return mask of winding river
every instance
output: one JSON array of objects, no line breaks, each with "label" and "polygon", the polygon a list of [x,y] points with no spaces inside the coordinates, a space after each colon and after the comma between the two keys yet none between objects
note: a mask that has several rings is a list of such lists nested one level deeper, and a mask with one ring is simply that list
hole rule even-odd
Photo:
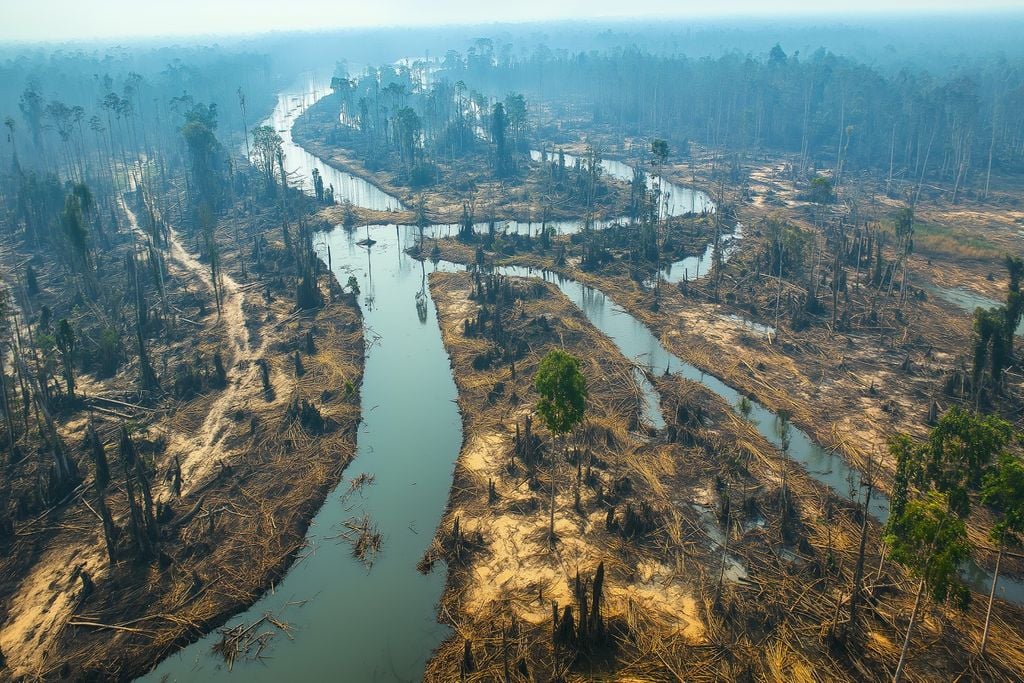
[{"label": "winding river", "polygon": [[[212,679],[231,676],[244,681],[319,680],[418,680],[431,653],[450,632],[435,620],[445,577],[441,570],[425,576],[415,570],[430,542],[446,504],[454,465],[463,439],[457,394],[427,283],[428,272],[464,270],[462,264],[416,261],[404,251],[415,242],[419,231],[413,226],[380,225],[367,228],[376,243],[369,249],[356,244],[356,234],[339,228],[317,236],[315,248],[342,284],[354,275],[359,284],[367,343],[357,454],[336,490],[331,493],[308,529],[308,549],[273,590],[228,624],[252,623],[269,611],[292,627],[292,638],[278,632],[262,660],[237,660],[232,675],[212,647],[221,637],[214,632],[162,662],[144,681]],[[598,290],[554,274],[517,267],[501,267],[501,274],[542,278],[557,285],[626,356],[652,372],[673,372],[705,385],[739,410],[741,393],[670,353],[644,325]],[[335,189],[335,196],[361,206],[384,210],[401,208],[401,202],[368,183],[329,166],[293,143],[289,129],[296,116],[318,98],[316,90],[281,95],[271,121],[282,136],[288,171],[307,179],[315,167]],[[809,436],[754,401],[746,415],[762,435],[819,481],[846,499],[859,495],[861,476],[836,453],[820,448]],[[339,538],[346,520],[368,514],[383,536],[382,549],[369,569],[351,556],[350,547]],[[645,420],[658,429],[664,425],[656,390],[638,369],[646,401]],[[996,595],[1017,602],[1024,601],[1024,585],[1002,578]],[[669,185],[671,196],[694,198],[674,205],[679,213],[690,212],[698,192]],[[888,501],[877,493],[872,498],[871,513],[882,521],[888,516]],[[374,475],[374,482],[346,496],[351,481],[363,473]],[[990,576],[972,569],[971,584],[987,593]],[[579,230],[579,222],[554,223],[559,232]],[[453,226],[437,225],[428,229],[434,236],[452,233]],[[427,299],[426,316],[421,318],[416,306],[417,295]],[[726,252],[731,253],[740,234],[735,233]],[[522,223],[514,229],[535,229],[537,224]]]}]

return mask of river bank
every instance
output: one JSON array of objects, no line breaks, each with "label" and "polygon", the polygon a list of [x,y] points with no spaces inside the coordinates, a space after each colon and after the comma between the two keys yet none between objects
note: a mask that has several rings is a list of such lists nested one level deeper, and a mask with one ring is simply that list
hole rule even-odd
[{"label": "river bank", "polygon": [[[600,181],[600,190],[589,207],[581,196],[569,192],[560,184],[557,189],[548,178],[545,166],[525,156],[519,172],[506,178],[495,178],[489,164],[491,154],[489,144],[481,141],[481,150],[447,163],[438,163],[437,179],[420,187],[411,187],[394,168],[369,169],[361,155],[350,146],[327,143],[329,136],[344,129],[338,121],[339,99],[329,94],[308,107],[295,121],[292,135],[297,143],[326,163],[374,184],[388,194],[400,199],[406,211],[385,221],[415,225],[420,204],[430,224],[457,223],[462,219],[464,207],[468,205],[478,221],[532,220],[536,222],[584,218],[589,215],[594,220],[616,218],[626,213],[629,196],[627,184],[619,177],[609,174]],[[337,211],[332,214],[340,224],[344,217]]]},{"label": "river bank", "polygon": [[[409,656],[402,664],[400,670],[415,676],[417,661],[423,662],[432,648],[443,641],[442,653],[436,660],[440,664],[430,664],[427,670],[431,672],[437,670],[451,675],[458,670],[444,667],[461,667],[460,662],[465,654],[465,641],[458,636],[445,639],[445,631],[432,631],[423,627],[423,607],[430,614],[432,601],[441,595],[441,580],[439,570],[425,578],[427,584],[417,584],[415,606],[405,599],[397,601],[388,597],[402,582],[411,583],[416,580],[408,574],[411,563],[401,566],[395,565],[382,576],[378,570],[382,561],[390,558],[390,551],[386,552],[364,578],[358,579],[349,573],[345,582],[360,589],[359,610],[363,610],[363,603],[367,603],[369,611],[360,611],[357,621],[360,626],[359,634],[347,630],[341,639],[330,644],[331,649],[326,651],[319,648],[326,641],[320,629],[329,629],[330,616],[323,618],[317,615],[298,618],[299,623],[305,622],[310,632],[316,631],[322,635],[296,644],[284,644],[285,648],[275,651],[275,656],[281,659],[272,667],[251,666],[246,669],[249,676],[265,677],[270,680],[284,670],[309,672],[328,671],[350,647],[356,647],[358,663],[351,658],[345,658],[348,667],[345,674],[357,676],[380,670],[381,665],[395,668],[394,653],[382,659],[377,659],[378,645],[368,649],[359,645],[365,641],[356,636],[370,637],[377,634],[374,642],[378,644],[383,640],[400,643]],[[447,356],[437,354],[433,340],[438,333],[433,321],[434,302],[431,289],[426,282],[427,263],[432,263],[431,267],[443,271],[461,269],[458,265],[443,261],[415,264],[406,257],[406,249],[416,250],[416,232],[414,228],[387,225],[368,227],[366,232],[375,242],[370,249],[356,249],[354,235],[338,229],[325,236],[321,252],[327,262],[333,262],[339,282],[344,282],[349,274],[355,275],[362,288],[363,293],[360,298],[367,316],[375,311],[380,321],[392,321],[392,332],[383,338],[405,338],[411,330],[421,330],[427,335],[429,352],[414,344],[416,350],[408,349],[415,359],[412,365],[404,365],[398,377],[413,376],[428,367],[433,373],[441,362],[450,381],[451,374],[447,369]],[[399,402],[406,408],[389,414],[388,419],[382,421],[359,442],[361,451],[371,437],[382,429],[400,424],[417,436],[425,427],[408,426],[409,420],[415,419],[417,425],[433,424],[439,422],[433,412],[434,406],[427,407],[419,401],[409,404]],[[419,548],[421,557],[424,552],[435,559],[443,556],[437,549],[444,549],[445,538],[453,536],[454,519],[447,518],[450,526],[434,524],[432,528],[440,529],[438,540],[433,546],[433,551],[428,551],[423,539],[416,539],[400,530],[396,519],[390,524],[391,532],[402,534],[403,542],[397,546],[385,544],[385,549],[394,547],[395,559],[405,563],[412,552]],[[414,517],[414,524],[420,529],[423,520],[429,521],[443,506],[443,501],[448,494],[450,481],[438,476],[431,476],[430,498],[410,509]],[[830,526],[819,521],[823,514],[830,514],[828,505],[821,507],[812,507],[804,519],[805,526],[814,529],[813,534],[819,549],[814,555],[819,561],[829,557],[828,553],[819,552],[821,547],[828,548],[835,530]],[[375,515],[389,510],[397,496],[405,495],[412,489],[391,486],[378,498],[368,503],[369,514]],[[317,516],[325,518],[316,524],[321,533],[345,520],[333,508],[327,507]],[[486,638],[483,645],[491,663],[500,661],[501,650],[494,650],[494,643],[500,640],[500,633],[492,628],[490,637]],[[832,600],[837,604],[841,604],[842,594],[823,596],[819,592],[810,592],[798,582],[791,584],[800,591],[799,598]],[[444,463],[451,463],[458,445],[449,453],[438,452],[431,458],[435,465],[431,470],[433,475],[443,474]],[[712,564],[722,553],[716,552],[709,556],[706,551],[694,551],[698,556],[710,558],[703,565],[726,567],[730,576],[739,575],[729,562]],[[890,602],[894,610],[893,614],[883,619],[887,632],[891,632],[893,619],[905,605],[906,600],[904,596]],[[832,490],[843,489],[845,476],[823,471],[815,474],[831,481]],[[326,610],[328,615],[332,614],[330,605],[342,605],[347,612],[350,606],[336,600],[346,600],[335,592],[331,599],[316,607],[316,611]],[[207,656],[196,655],[195,651],[182,659],[201,665],[206,675],[215,675],[217,670],[211,672],[208,661],[199,662],[200,658],[206,660]],[[307,585],[310,579],[320,581],[332,570],[322,568],[305,574]],[[884,651],[891,650],[892,638],[881,631],[875,640],[886,645],[879,645]],[[587,308],[587,296],[596,301],[598,297],[603,298],[600,292],[592,292],[588,295],[584,292],[582,301],[572,299],[576,305]],[[466,533],[464,546],[470,555],[477,538],[473,533]],[[802,476],[797,468],[790,470],[776,467],[776,472],[782,471],[787,472],[786,479]],[[429,226],[427,233],[451,232],[450,226]],[[495,383],[491,382],[472,388],[475,392],[487,387],[487,395],[496,390]],[[702,528],[700,521],[705,515],[692,507],[695,527]],[[270,598],[251,612],[251,617],[257,616],[258,612],[274,602],[275,598]],[[388,455],[401,454],[407,447],[393,446],[386,451]],[[759,438],[765,438],[765,427],[770,434],[772,422],[758,427]],[[609,312],[601,313],[602,308],[598,305],[592,313],[609,321]],[[706,451],[702,454],[695,454],[691,461],[700,463],[710,455]],[[765,500],[765,507],[770,508],[769,501],[773,498],[779,501],[778,488],[774,488],[774,493]],[[834,464],[834,460],[823,456],[820,467],[827,468]],[[892,656],[891,651],[877,660],[887,667]],[[417,462],[399,457],[400,466],[407,467]],[[727,404],[722,404],[723,415],[735,414]],[[367,463],[387,462],[394,464],[389,456],[385,461],[376,457]],[[403,619],[387,620],[386,615],[400,613]],[[301,586],[304,580],[301,574],[290,578]],[[389,394],[388,406],[402,394]],[[387,363],[394,363],[399,356],[384,356]],[[368,487],[364,493],[368,496],[374,496],[375,487]],[[473,443],[471,435],[467,433],[463,446]],[[368,327],[379,330],[378,323],[368,320]],[[380,412],[374,407],[386,404],[381,403],[366,406],[375,413]],[[756,592],[745,597],[756,601],[761,592]],[[836,588],[842,584],[839,580],[825,582]],[[625,318],[630,316],[613,310],[610,314]],[[429,440],[420,439],[420,443],[429,443],[433,447],[436,437]],[[397,381],[393,390],[398,390],[407,385]],[[452,489],[453,496],[460,494],[460,486]],[[740,675],[741,670],[726,669],[734,675]],[[1011,635],[1006,635],[1008,644],[1016,642]],[[538,625],[538,634],[550,631]],[[661,371],[662,355],[658,361],[656,370]],[[778,621],[764,620],[774,628]],[[760,408],[769,420],[774,416]],[[471,497],[477,501],[479,491],[475,491]],[[378,450],[367,447],[366,455]],[[732,443],[737,440],[734,436],[724,443]],[[572,586],[560,590],[569,591],[572,598]],[[449,350],[454,356],[457,347],[453,346]],[[375,615],[380,618],[367,619],[367,615]],[[471,654],[477,645],[470,643]],[[821,533],[825,534],[824,546],[820,537]],[[773,557],[784,553],[771,551]],[[636,354],[631,350],[626,356],[631,357]],[[376,465],[370,464],[367,469],[371,471]],[[809,444],[814,445],[808,438],[802,437]],[[475,253],[472,259],[466,258],[465,263],[475,259]],[[846,548],[850,534],[846,533]],[[420,418],[426,418],[428,422],[420,422]],[[776,473],[775,478],[777,487],[779,478]],[[460,381],[457,370],[455,381]],[[387,611],[389,607],[400,612]],[[181,672],[190,669],[178,667]],[[811,504],[802,499],[801,504]],[[431,501],[437,505],[432,510]],[[461,628],[461,624],[456,620],[456,626]],[[705,536],[713,536],[705,530]],[[813,498],[815,494],[810,494],[807,499]],[[691,500],[700,500],[695,495]],[[661,509],[672,509],[672,505]],[[276,598],[279,604],[283,598]],[[954,646],[958,653],[960,646]],[[373,386],[368,380],[367,387]],[[772,444],[776,443],[771,439],[767,439]],[[474,485],[479,489],[479,481]],[[680,501],[686,505],[690,501]],[[539,614],[540,603],[536,607]],[[934,661],[942,661],[941,656]],[[844,571],[850,570],[847,564]],[[318,582],[310,585],[323,585]],[[308,585],[303,590],[308,592]],[[543,665],[543,654],[540,660]]]},{"label": "river bank", "polygon": [[[265,281],[259,303],[230,250],[225,250],[219,314],[208,272],[172,229],[166,290],[180,315],[185,348],[172,357],[175,373],[159,370],[168,390],[154,406],[141,409],[112,391],[125,377],[107,383],[84,379],[81,385],[103,399],[93,418],[113,473],[121,472],[118,439],[119,425],[127,423],[148,474],[159,526],[157,553],[150,562],[137,562],[127,549],[128,503],[119,484],[106,495],[115,528],[122,529],[114,563],[108,561],[89,480],[73,499],[74,506],[50,509],[35,522],[50,531],[40,537],[29,525],[12,558],[21,562],[35,557],[34,543],[45,542],[45,551],[13,581],[4,599],[5,620],[0,639],[5,658],[4,676],[60,680],[91,678],[126,681],[145,672],[165,655],[219,625],[271,588],[301,554],[308,522],[355,451],[359,388],[363,361],[361,316],[356,306],[323,290],[328,304],[318,310],[296,313],[286,287],[291,278],[283,269],[275,282]],[[87,439],[87,420],[78,418],[61,426],[63,439],[77,447]],[[217,354],[224,380],[218,384],[207,364]],[[194,383],[207,376],[197,394],[184,393],[189,370]],[[306,406],[317,415],[316,424],[307,423]],[[296,373],[296,356],[301,358],[303,373]],[[135,215],[124,205],[130,227]]]},{"label": "river bank", "polygon": [[[913,592],[887,589],[910,581],[898,566],[879,561],[881,524],[868,522],[866,565],[880,568],[864,582],[865,599],[856,634],[848,634],[848,608],[834,608],[849,600],[863,517],[855,506],[808,475],[711,390],[673,373],[654,380],[668,426],[654,437],[622,429],[637,418],[637,406],[609,415],[607,389],[629,384],[628,363],[580,314],[566,297],[529,279],[498,279],[496,287],[523,293],[502,305],[475,294],[474,274],[432,274],[431,287],[459,391],[465,437],[448,506],[428,559],[446,559],[450,572],[439,614],[455,630],[428,665],[426,680],[494,680],[507,671],[574,680],[673,677],[684,671],[693,680],[733,679],[744,671],[760,675],[825,675],[832,680],[856,680],[832,655],[848,646],[859,669],[881,679],[896,664],[899,633],[891,630],[910,610]],[[585,421],[568,461],[548,449],[537,462],[522,458],[526,416],[532,412],[531,375],[540,357],[553,346],[583,355],[587,381],[598,380],[596,419]],[[475,327],[484,306],[508,339],[524,341],[529,352],[511,365],[481,368],[477,359],[501,346]],[[602,566],[601,613],[608,639],[595,641],[580,625],[581,591],[591,590],[598,566]],[[946,630],[928,627],[936,646],[914,657],[915,668],[937,672],[959,666]],[[562,468],[555,506],[556,543],[547,541],[548,485],[552,460]],[[566,608],[574,611],[576,639],[563,639]],[[969,632],[979,636],[983,605],[971,609]],[[801,629],[821,629],[822,640],[794,639],[790,634]],[[636,510],[644,510],[645,524],[623,533]],[[553,322],[545,335],[535,332],[538,315]],[[1004,651],[999,661],[1012,669],[1016,658]],[[964,618],[942,609],[943,619]],[[1019,640],[1006,629],[999,638]]]},{"label": "river bank", "polygon": [[[900,431],[923,439],[932,401],[942,410],[952,400],[941,393],[944,380],[957,370],[957,349],[969,346],[971,330],[963,319],[951,318],[938,300],[910,298],[901,333],[885,324],[833,332],[828,327],[808,326],[796,333],[788,329],[793,303],[787,290],[782,327],[777,331],[772,316],[776,292],[758,298],[747,281],[757,258],[759,230],[749,228],[750,242],[727,266],[718,285],[706,278],[653,289],[648,283],[638,282],[622,260],[595,270],[581,268],[580,249],[570,240],[558,239],[550,249],[526,248],[505,251],[500,245],[485,253],[485,263],[497,266],[521,266],[558,273],[605,292],[642,323],[675,355],[765,406],[774,414],[787,413],[790,421],[826,449],[840,454],[854,470],[875,472],[876,487],[889,492],[895,465],[887,449],[887,438]],[[448,237],[428,244],[444,259],[473,264],[480,259],[473,246]],[[980,548],[991,548],[987,534],[992,522],[987,510],[977,509],[970,527],[973,542]],[[1002,566],[1005,573],[1018,576],[1024,567],[1017,557]],[[983,552],[978,559],[983,566],[992,567],[996,552]],[[933,323],[940,319],[947,322],[941,329]],[[871,297],[867,287],[860,296]],[[750,307],[762,313],[752,316]]]}]

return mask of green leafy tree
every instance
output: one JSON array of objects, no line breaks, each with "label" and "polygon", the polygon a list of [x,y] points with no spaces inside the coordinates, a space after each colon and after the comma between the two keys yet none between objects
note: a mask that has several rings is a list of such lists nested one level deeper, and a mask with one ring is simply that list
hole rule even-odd
[{"label": "green leafy tree", "polygon": [[491,126],[492,139],[495,145],[495,177],[504,178],[510,173],[511,159],[507,138],[508,120],[503,103],[499,102],[492,107]]},{"label": "green leafy tree", "polygon": [[973,380],[975,395],[980,398],[982,386],[983,371],[987,365],[990,369],[990,375],[995,386],[999,387],[1004,369],[1009,363],[1009,350],[1003,330],[1005,319],[1005,306],[986,309],[980,307],[975,310],[973,326],[974,336]]},{"label": "green leafy tree", "polygon": [[[1008,456],[1006,449],[1014,435],[1012,425],[997,417],[980,415],[958,406],[949,410],[940,418],[924,443],[916,444],[907,435],[898,435],[890,441],[890,451],[896,459],[897,467],[889,519],[884,540],[893,559],[907,567],[921,581],[895,679],[899,680],[923,590],[927,587],[933,600],[941,602],[951,594],[965,601],[970,595],[957,579],[956,569],[970,554],[964,521],[971,509],[970,492],[985,483],[991,486],[988,503],[1013,510],[1013,495],[986,472],[993,461],[1003,462]],[[927,491],[921,499],[910,499],[913,485]],[[1008,469],[1009,483],[1013,483],[1013,472]]]},{"label": "green leafy tree", "polygon": [[[536,409],[542,421],[552,434],[564,441],[565,436],[573,430],[582,420],[585,414],[587,394],[586,380],[581,371],[579,359],[558,349],[550,351],[542,360],[535,377],[535,389],[541,397],[537,404]],[[552,457],[550,519],[549,536],[554,541],[555,474],[556,470],[555,459]]]},{"label": "green leafy tree", "polygon": [[914,604],[894,679],[898,683],[902,678],[907,652],[919,611],[922,596],[926,589],[933,600],[940,603],[952,596],[964,603],[969,597],[969,591],[958,581],[957,570],[971,555],[965,525],[962,519],[950,511],[950,505],[944,494],[932,491],[920,499],[908,501],[901,516],[890,518],[885,540],[890,550],[890,557],[908,569],[919,581]]},{"label": "green leafy tree", "polygon": [[651,153],[657,166],[663,166],[667,161],[670,151],[668,143],[662,139],[655,139],[651,141]]},{"label": "green leafy tree", "polygon": [[514,154],[522,151],[527,147],[525,137],[527,125],[527,108],[526,101],[523,95],[518,93],[511,93],[504,99],[504,107],[510,133],[510,146]]},{"label": "green leafy tree", "polygon": [[988,602],[980,652],[984,656],[988,637],[992,607],[1000,570],[1001,560],[1005,549],[1009,543],[1019,544],[1024,530],[1024,464],[1016,457],[1008,453],[1002,453],[995,466],[985,474],[982,489],[982,501],[995,509],[999,516],[999,520],[992,528],[990,536],[997,546],[998,552]]},{"label": "green leafy tree", "polygon": [[920,485],[922,481],[922,470],[920,462],[920,455],[921,449],[908,434],[899,433],[889,438],[889,451],[896,463],[896,469],[890,497],[890,517],[895,518],[901,517],[910,498],[912,485]]},{"label": "green leafy tree", "polygon": [[982,374],[987,364],[990,368],[991,377],[997,391],[1000,390],[1003,371],[1012,363],[1014,336],[1024,314],[1024,297],[1020,290],[1021,279],[1024,274],[1024,259],[1007,255],[1004,261],[1009,277],[1009,283],[1006,304],[988,309],[980,308],[976,309],[974,319],[974,348],[973,379],[975,395],[980,399]]},{"label": "green leafy tree", "polygon": [[996,416],[983,416],[956,405],[945,413],[931,431],[922,451],[924,475],[936,490],[947,495],[951,511],[965,518],[970,511],[969,491],[980,486],[986,468],[1003,454],[1014,434],[1012,425]]},{"label": "green leafy tree", "polygon": [[265,189],[269,192],[273,192],[276,183],[275,176],[276,161],[281,150],[283,141],[279,134],[270,126],[263,125],[254,128],[252,132],[253,142],[253,162],[265,179]]},{"label": "green leafy tree", "polygon": [[419,150],[419,140],[423,122],[412,107],[403,107],[396,112],[393,127],[398,146],[401,161],[406,171],[407,178],[411,178],[412,170],[416,164]]},{"label": "green leafy tree", "polygon": [[217,119],[217,108],[215,104],[208,105],[196,104],[185,115],[185,122],[181,129],[181,134],[187,145],[197,208],[206,205],[212,212],[220,208],[226,189],[226,161],[223,149],[216,137]]},{"label": "green leafy tree", "polygon": [[70,255],[69,260],[73,267],[80,272],[87,273],[90,267],[89,239],[85,216],[85,212],[92,207],[92,198],[87,187],[83,185],[77,185],[72,193],[67,195],[61,215],[61,227],[67,240]]},{"label": "green leafy tree", "polygon": [[831,203],[835,200],[832,184],[830,180],[823,176],[817,176],[810,182],[810,191],[809,196],[810,200],[816,204],[822,205]]}]

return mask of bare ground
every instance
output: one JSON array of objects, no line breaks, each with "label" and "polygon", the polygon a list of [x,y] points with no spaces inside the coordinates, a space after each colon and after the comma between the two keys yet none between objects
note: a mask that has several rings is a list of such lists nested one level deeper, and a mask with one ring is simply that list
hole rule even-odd
[{"label": "bare ground", "polygon": [[[1,600],[0,648],[7,659],[2,678],[63,679],[85,677],[125,680],[143,673],[165,655],[217,625],[258,598],[295,559],[310,519],[353,455],[359,411],[358,392],[341,391],[344,386],[359,387],[364,352],[359,311],[345,296],[319,310],[295,315],[286,296],[251,307],[234,275],[224,274],[221,315],[210,315],[195,336],[193,350],[223,350],[229,386],[147,414],[136,443],[155,444],[149,463],[154,473],[154,497],[168,508],[161,526],[160,563],[142,566],[127,557],[109,565],[88,479],[67,505],[51,509],[29,524],[19,525],[14,555],[29,567]],[[172,230],[169,265],[174,281],[201,284],[213,309],[209,269],[185,249]],[[329,425],[325,434],[314,434],[285,417],[285,406],[294,399],[305,399],[317,406]],[[292,370],[291,354],[302,348],[307,329],[315,334],[317,352],[303,357],[306,373],[299,379]],[[116,526],[124,526],[128,509],[119,484],[107,495]],[[75,418],[62,427],[62,435],[75,445],[84,437],[85,420]],[[115,452],[117,422],[98,415],[99,432]],[[183,485],[180,497],[173,490],[168,472],[177,458],[182,464]],[[255,360],[268,360],[272,390],[264,393]],[[84,378],[84,391],[109,391],[106,381]],[[109,455],[117,484],[116,456]],[[254,349],[253,335],[262,340]]]},{"label": "bare ground", "polygon": [[[491,680],[523,676],[577,680],[728,680],[750,676],[758,680],[875,680],[892,674],[915,585],[897,566],[879,561],[879,525],[868,524],[868,568],[859,630],[851,641],[834,640],[844,631],[860,529],[858,513],[812,480],[706,389],[674,376],[656,380],[671,431],[654,437],[628,429],[639,406],[616,407],[614,396],[627,397],[628,364],[554,287],[515,306],[505,329],[527,342],[529,350],[515,365],[475,370],[473,360],[490,348],[486,336],[465,335],[465,321],[475,321],[472,274],[434,274],[430,282],[459,391],[466,433],[448,508],[435,540],[433,556],[449,563],[449,579],[439,612],[457,631],[428,664],[427,680]],[[535,400],[529,388],[536,362],[550,347],[581,354],[592,393],[591,413],[581,430],[581,506],[576,508],[571,470],[563,460],[556,502],[556,544],[548,543],[547,475],[558,450],[546,452],[533,475],[528,465],[511,466],[516,421],[521,427]],[[1020,637],[1011,626],[1021,610],[1000,604],[998,648],[984,664],[973,659],[984,611],[978,600],[967,614],[931,606],[917,633],[908,678],[927,681],[956,670],[981,678],[1012,676],[1020,661]],[[612,638],[599,647],[552,646],[552,605],[579,607],[573,591],[577,573],[586,583],[601,561],[606,570],[603,614]],[[645,534],[627,536],[606,526],[607,510],[614,504],[616,524],[626,503],[651,505],[658,524]],[[542,315],[555,322],[549,332],[536,334],[530,321]],[[624,476],[630,479],[630,492],[615,500],[612,493]],[[729,498],[732,510],[723,521],[723,502]],[[504,383],[504,393],[495,397],[495,383]],[[614,447],[600,434],[612,432]]]}]

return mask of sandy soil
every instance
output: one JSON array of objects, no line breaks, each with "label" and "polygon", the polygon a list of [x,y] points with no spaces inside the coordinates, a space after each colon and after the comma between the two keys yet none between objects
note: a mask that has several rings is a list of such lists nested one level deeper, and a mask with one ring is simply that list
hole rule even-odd
[{"label": "sandy soil", "polygon": [[[942,393],[943,376],[958,366],[970,344],[971,334],[968,317],[933,299],[908,301],[905,328],[857,329],[834,335],[826,328],[813,326],[796,334],[788,329],[785,312],[780,333],[769,337],[747,329],[727,315],[750,318],[749,312],[722,302],[712,302],[699,286],[690,286],[685,294],[679,287],[662,286],[658,311],[652,310],[653,295],[623,271],[607,270],[597,273],[580,270],[577,259],[571,256],[564,267],[558,267],[550,254],[524,253],[501,259],[501,263],[517,263],[560,272],[603,291],[650,328],[673,353],[694,366],[708,372],[774,411],[789,410],[793,424],[807,432],[818,444],[838,450],[853,466],[865,471],[870,460],[879,465],[879,487],[888,491],[895,465],[888,451],[887,438],[898,431],[923,438],[927,432],[927,412],[933,399],[942,410],[952,404]],[[472,249],[451,239],[438,241],[445,259],[471,264],[476,259]],[[971,526],[972,537],[979,547],[988,548],[986,513],[979,509],[977,524]],[[753,231],[744,240],[745,248],[728,267],[731,274],[740,270],[757,241]],[[771,310],[753,318],[756,322],[773,326]],[[986,566],[994,563],[994,554],[982,553],[980,559]],[[1003,564],[1006,571],[1018,572],[1024,569],[1013,562]]]},{"label": "sandy soil", "polygon": [[[223,463],[232,453],[223,445],[229,433],[229,415],[246,403],[254,400],[263,393],[259,370],[255,361],[266,353],[267,338],[254,351],[250,346],[250,336],[243,310],[245,294],[231,275],[222,273],[220,284],[221,306],[217,315],[215,327],[227,344],[231,354],[225,368],[231,378],[228,386],[207,407],[202,423],[196,429],[168,431],[170,457],[179,457],[183,480],[182,488],[185,493],[203,484],[215,471],[218,463]],[[213,295],[214,289],[209,267],[185,249],[176,230],[168,228],[170,257],[183,281],[199,281]],[[135,215],[122,200],[121,205],[133,230],[141,233]],[[278,392],[278,404],[286,399],[285,392]],[[172,495],[168,489],[164,496]]]},{"label": "sandy soil", "polygon": [[[609,570],[604,605],[606,619],[625,619],[636,610],[670,626],[673,635],[693,644],[702,642],[705,630],[692,577],[654,550],[626,549],[626,542],[605,528],[606,510],[595,504],[593,486],[583,486],[583,511],[574,510],[574,467],[562,462],[557,477],[555,529],[558,540],[553,548],[548,540],[548,472],[544,465],[538,473],[539,487],[531,491],[523,468],[511,473],[507,470],[516,423],[533,413],[532,373],[546,350],[559,346],[582,357],[590,395],[586,431],[610,430],[615,436],[615,447],[586,438],[580,445],[604,461],[608,471],[595,472],[607,490],[621,473],[656,472],[670,462],[648,449],[648,437],[629,430],[629,422],[638,418],[640,408],[632,385],[631,366],[561,293],[547,284],[543,298],[521,303],[521,320],[528,321],[543,312],[554,327],[540,338],[529,337],[527,357],[517,360],[515,379],[508,367],[476,373],[469,368],[473,356],[487,348],[487,341],[463,335],[463,321],[475,319],[476,306],[469,298],[473,279],[468,275],[432,275],[430,280],[445,343],[451,355],[463,413],[465,441],[456,466],[455,485],[435,546],[443,546],[457,518],[465,535],[481,531],[483,544],[462,562],[449,559],[450,571],[443,611],[462,629],[499,615],[544,630],[550,622],[552,604],[573,605],[575,576],[591,577],[601,561]],[[482,409],[483,398],[495,381],[502,381],[520,400]],[[639,496],[658,496],[659,476],[644,476],[634,484]],[[442,657],[433,663],[427,679],[444,678]],[[489,480],[495,483],[497,502],[484,504]],[[631,568],[622,558],[635,552],[646,558]]]},{"label": "sandy soil", "polygon": [[[459,391],[465,438],[448,507],[435,540],[435,557],[444,557],[450,572],[439,614],[458,634],[444,644],[428,665],[426,680],[500,680],[503,659],[545,678],[555,669],[567,680],[677,680],[730,680],[751,672],[757,680],[856,680],[884,678],[899,656],[898,642],[913,595],[913,582],[890,562],[877,577],[880,525],[869,523],[868,592],[881,591],[864,613],[866,649],[856,651],[854,664],[835,656],[820,637],[845,611],[861,526],[855,513],[764,441],[763,437],[705,389],[674,376],[656,378],[669,423],[679,404],[704,411],[704,426],[691,433],[697,442],[688,447],[628,430],[627,410],[607,410],[621,389],[615,375],[628,373],[628,365],[556,290],[513,308],[530,351],[516,362],[515,379],[507,365],[483,370],[472,369],[473,359],[490,347],[488,339],[464,334],[464,320],[475,320],[477,303],[468,298],[474,283],[470,274],[434,274],[430,282]],[[516,421],[521,426],[535,399],[529,389],[537,358],[555,345],[583,355],[594,406],[586,424],[612,430],[616,443],[612,449],[585,438],[581,445],[606,463],[596,474],[606,492],[621,475],[631,478],[631,502],[648,501],[658,513],[663,525],[648,538],[627,539],[605,528],[605,515],[591,485],[582,487],[582,510],[574,509],[571,466],[562,463],[556,500],[556,545],[548,544],[548,460],[539,467],[535,491],[524,468],[508,469]],[[616,630],[617,650],[606,658],[551,654],[551,609],[573,606],[576,571],[586,581],[600,561],[606,569],[603,615]],[[931,609],[919,626],[910,677],[922,680],[961,665],[971,643],[951,644],[952,624],[975,637],[983,610],[977,603],[967,616],[945,608]],[[748,497],[757,513],[739,512],[725,528],[698,515],[696,510],[720,511],[724,495],[747,510]],[[783,485],[795,509],[798,544],[784,541],[778,502]],[[557,323],[547,335],[534,336],[529,322],[542,312]],[[719,331],[722,343],[745,334],[731,323]],[[1016,657],[1004,648],[994,659],[1006,672]],[[1024,643],[1000,620],[1000,641]],[[731,561],[724,565],[720,544],[727,535]],[[474,669],[464,670],[466,643],[474,656]],[[488,398],[499,380],[506,386],[502,398]],[[453,546],[456,519],[464,542]],[[489,501],[487,490],[492,481],[497,495]],[[716,326],[710,314],[702,324]]]},{"label": "sandy soil", "polygon": [[[20,525],[17,551],[32,559],[0,601],[3,610],[0,643],[7,665],[0,676],[50,680],[79,678],[130,679],[144,672],[161,658],[250,604],[282,574],[300,550],[308,523],[354,453],[360,397],[337,390],[348,382],[359,387],[363,356],[360,313],[349,300],[328,303],[322,310],[296,316],[286,295],[254,308],[247,300],[245,290],[232,275],[224,273],[222,314],[209,313],[187,352],[222,350],[229,387],[141,414],[143,438],[166,437],[166,446],[145,457],[152,461],[154,498],[168,506],[170,521],[161,523],[161,564],[136,565],[125,548],[115,566],[108,562],[89,479],[70,503]],[[170,283],[199,283],[213,310],[209,269],[187,250],[173,231],[169,254]],[[126,526],[127,506],[117,474],[116,435],[118,421],[97,414],[101,436],[105,439],[114,478],[107,497],[117,527]],[[285,422],[284,405],[295,397],[312,401],[332,426],[324,435],[307,434],[301,425]],[[317,353],[303,356],[306,373],[298,379],[291,370],[291,347],[299,344],[308,329],[316,331]],[[108,381],[86,378],[80,386],[90,393],[118,396],[123,377]],[[79,448],[86,422],[79,414],[60,426],[69,447]],[[181,461],[184,479],[180,498],[172,493],[168,472],[176,457]],[[264,394],[255,359],[268,358],[274,392]],[[85,592],[81,574],[86,574],[93,589]],[[133,227],[135,216],[124,206]]]}]

